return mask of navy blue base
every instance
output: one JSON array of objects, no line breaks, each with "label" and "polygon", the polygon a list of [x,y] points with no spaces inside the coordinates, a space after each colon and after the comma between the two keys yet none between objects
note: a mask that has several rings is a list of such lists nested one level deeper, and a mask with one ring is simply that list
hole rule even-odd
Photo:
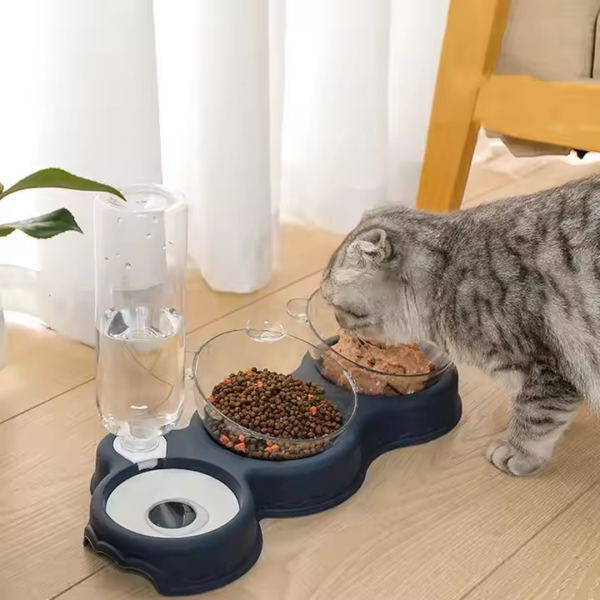
[{"label": "navy blue base", "polygon": [[[181,468],[201,471],[219,479],[233,490],[240,503],[240,513],[228,524],[210,533],[194,537],[166,539],[135,534],[119,526],[106,515],[105,508],[108,497],[118,484],[139,472],[137,468],[113,450],[113,435],[103,439],[97,450],[96,470],[91,483],[92,497],[89,522],[85,529],[85,543],[114,560],[121,567],[139,572],[149,577],[161,594],[171,596],[197,594],[226,585],[249,570],[261,554],[262,539],[258,521],[263,518],[302,516],[319,512],[340,504],[354,494],[362,484],[370,463],[382,454],[396,448],[420,444],[439,438],[454,428],[461,418],[461,403],[458,391],[458,374],[451,369],[433,386],[413,395],[396,397],[360,396],[354,420],[336,442],[323,453],[307,458],[278,462],[246,458],[222,447],[208,435],[197,414],[186,429],[171,432],[167,436],[167,457],[155,468]],[[323,379],[308,356],[294,375],[323,385],[331,400],[346,392]]]}]

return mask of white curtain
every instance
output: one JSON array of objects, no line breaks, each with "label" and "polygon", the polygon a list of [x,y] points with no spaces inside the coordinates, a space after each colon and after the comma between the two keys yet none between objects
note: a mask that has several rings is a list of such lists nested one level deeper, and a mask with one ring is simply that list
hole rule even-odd
[{"label": "white curtain", "polygon": [[[35,169],[54,165],[114,185],[157,182],[184,191],[191,208],[189,257],[214,289],[244,293],[256,290],[269,282],[277,257],[279,220],[296,218],[339,233],[352,229],[365,209],[385,200],[414,204],[449,0],[18,0],[0,0],[0,181],[7,186]],[[93,249],[92,196],[76,192],[40,191],[12,196],[0,205],[0,219],[27,216],[61,206],[72,209],[85,235],[68,234],[40,243],[17,234],[0,241],[0,263],[25,267],[38,274],[39,316],[63,333],[88,342],[93,341]]]}]

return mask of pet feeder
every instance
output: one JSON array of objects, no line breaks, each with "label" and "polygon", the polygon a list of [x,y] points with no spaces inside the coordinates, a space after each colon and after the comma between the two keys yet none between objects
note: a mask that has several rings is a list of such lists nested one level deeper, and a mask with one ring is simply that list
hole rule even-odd
[{"label": "pet feeder", "polygon": [[[85,543],[114,560],[120,566],[147,576],[161,594],[172,596],[197,594],[226,585],[248,571],[260,555],[262,544],[260,519],[292,517],[317,513],[342,503],[360,488],[371,461],[391,449],[428,442],[450,431],[461,418],[457,371],[449,364],[435,375],[435,381],[417,393],[396,398],[388,396],[365,396],[358,393],[348,373],[348,386],[339,387],[321,375],[324,361],[337,361],[328,352],[328,344],[312,344],[286,334],[281,325],[248,325],[246,329],[223,333],[209,341],[195,355],[192,378],[198,411],[187,428],[167,433],[164,455],[157,457],[151,452],[125,456],[117,451],[114,435],[107,436],[98,447],[95,472],[91,484],[92,497],[89,522],[85,530]],[[312,456],[281,461],[250,458],[222,445],[212,428],[214,420],[225,416],[215,413],[209,400],[212,387],[225,376],[254,365],[318,384],[344,415],[343,427]],[[232,423],[243,436],[259,436],[256,431]]]}]

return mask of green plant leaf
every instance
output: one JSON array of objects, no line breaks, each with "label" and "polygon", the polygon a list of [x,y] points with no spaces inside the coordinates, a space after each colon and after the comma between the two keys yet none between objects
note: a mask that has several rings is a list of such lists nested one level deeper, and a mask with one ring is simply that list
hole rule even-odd
[{"label": "green plant leaf", "polygon": [[68,231],[82,232],[71,212],[63,208],[33,218],[5,224],[0,224],[0,237],[4,237],[10,234],[14,231],[19,230],[32,237],[39,239],[46,239]]},{"label": "green plant leaf", "polygon": [[124,196],[116,189],[110,186],[91,180],[80,177],[58,168],[48,168],[36,172],[26,177],[7,189],[0,193],[0,200],[12,193],[23,190],[38,188],[58,188],[85,191],[107,192],[125,200]]}]

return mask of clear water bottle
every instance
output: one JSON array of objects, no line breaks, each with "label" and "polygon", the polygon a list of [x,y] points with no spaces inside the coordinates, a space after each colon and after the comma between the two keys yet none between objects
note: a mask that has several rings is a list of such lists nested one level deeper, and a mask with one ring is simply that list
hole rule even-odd
[{"label": "clear water bottle", "polygon": [[122,445],[128,452],[147,452],[156,448],[161,437],[175,426],[181,415],[184,401],[184,346],[185,342],[184,297],[185,270],[187,254],[187,207],[182,197],[159,186],[135,186],[122,191],[128,202],[107,194],[98,195],[95,202],[95,266],[97,357],[97,404],[104,426],[119,438]]}]

